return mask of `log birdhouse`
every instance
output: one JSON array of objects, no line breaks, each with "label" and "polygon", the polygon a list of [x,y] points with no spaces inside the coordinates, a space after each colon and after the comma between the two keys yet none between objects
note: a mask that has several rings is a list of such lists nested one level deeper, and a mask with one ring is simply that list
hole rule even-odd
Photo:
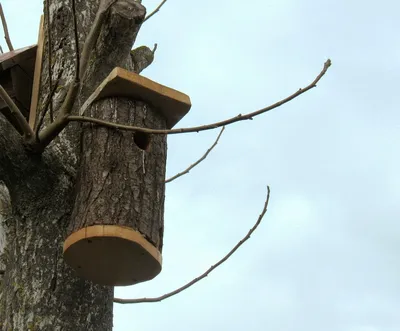
[{"label": "log birdhouse", "polygon": [[[163,240],[166,151],[166,136],[135,133],[87,124],[83,127],[82,150],[74,208],[72,213],[69,234],[64,243],[64,260],[75,270],[78,275],[99,284],[117,286],[131,285],[152,279],[160,273],[162,261],[161,253]],[[158,129],[170,129],[190,110],[191,104],[190,99],[187,95],[157,83],[135,73],[116,67],[81,107],[81,115],[137,126]]]},{"label": "log birdhouse", "polygon": [[[36,45],[4,53],[0,55],[0,83],[26,118],[28,121],[31,104],[32,87],[34,79],[35,65],[37,49]],[[8,116],[9,112],[2,111],[9,106],[0,98],[0,112],[4,113],[8,120],[14,125],[15,118]],[[14,127],[18,127],[16,124]]]}]

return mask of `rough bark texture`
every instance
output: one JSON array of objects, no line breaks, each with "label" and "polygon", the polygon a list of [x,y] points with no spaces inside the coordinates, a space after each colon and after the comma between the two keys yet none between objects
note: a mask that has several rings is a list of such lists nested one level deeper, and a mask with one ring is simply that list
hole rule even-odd
[{"label": "rough bark texture", "polygon": [[62,258],[62,243],[65,237],[72,207],[72,196],[74,175],[70,173],[56,153],[50,150],[41,156],[27,155],[18,136],[8,130],[9,124],[1,117],[0,126],[4,134],[0,135],[0,143],[3,152],[0,157],[0,175],[10,192],[12,211],[5,218],[2,225],[5,231],[6,243],[2,256],[2,260],[5,267],[5,273],[0,286],[0,330],[112,330],[112,302],[113,292],[112,288],[97,286],[77,278],[65,264]]},{"label": "rough bark texture", "polygon": [[[7,221],[7,219],[11,214],[11,203],[8,189],[3,182],[0,182],[0,269],[1,271],[5,270],[5,261],[1,258],[5,248],[6,244],[6,237],[4,225]],[[2,281],[4,273],[0,272],[0,282]]]},{"label": "rough bark texture", "polygon": [[[77,187],[78,192],[75,204],[70,231],[76,231],[84,227],[98,224],[107,225],[120,225],[129,227],[139,231],[150,242],[161,251],[162,247],[166,154],[166,136],[158,135],[153,137],[147,150],[140,149],[135,142],[134,134],[90,125],[85,125],[82,141],[82,156]],[[142,102],[120,99],[109,99],[97,103],[88,111],[89,115],[97,118],[140,126],[165,129],[167,120]]]},{"label": "rough bark texture", "polygon": [[[86,126],[83,149],[80,145],[82,126],[77,124],[69,125],[55,141],[40,155],[29,154],[25,149],[20,136],[0,114],[0,180],[8,189],[11,202],[10,210],[4,207],[5,216],[1,217],[1,237],[5,245],[0,245],[1,262],[5,267],[5,274],[0,276],[0,330],[41,330],[112,331],[112,310],[113,288],[95,285],[76,277],[62,259],[62,245],[67,233],[75,199],[74,193],[81,152],[90,154],[100,143],[94,146],[88,144],[95,134],[101,139],[109,138],[118,142],[122,133],[105,131]],[[76,114],[80,103],[116,65],[131,68],[133,64],[129,53],[140,26],[140,19],[145,13],[144,8],[133,0],[117,0],[102,30],[81,95],[74,110]],[[50,22],[52,59],[50,64],[46,49],[41,80],[42,84],[39,105],[39,111],[49,91],[48,65],[52,67],[54,82],[59,72],[63,69],[59,88],[54,98],[54,110],[62,103],[69,85],[74,79],[75,51],[71,0],[50,0]],[[104,111],[106,117],[118,112],[119,116],[130,116],[133,121],[141,119],[145,105],[124,100],[106,100],[98,103],[94,109],[100,113]],[[95,16],[98,5],[97,0],[76,0],[77,8],[80,51]],[[3,187],[1,202],[8,201],[7,192]],[[149,125],[163,125],[155,119]],[[159,170],[155,175],[160,179],[163,170]],[[43,124],[48,125],[48,115]],[[126,169],[135,170],[136,165]],[[118,144],[114,155],[118,155]],[[46,39],[46,48],[49,44]]]}]

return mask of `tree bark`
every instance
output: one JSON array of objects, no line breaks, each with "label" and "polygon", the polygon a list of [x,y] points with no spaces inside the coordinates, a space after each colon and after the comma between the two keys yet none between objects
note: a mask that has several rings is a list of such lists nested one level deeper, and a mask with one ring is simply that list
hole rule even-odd
[{"label": "tree bark", "polygon": [[[161,252],[163,232],[166,153],[166,137],[161,135],[153,136],[145,150],[131,132],[126,132],[84,124],[81,147],[83,151],[79,171],[78,181],[76,187],[78,191],[72,216],[69,234],[82,228],[94,225],[113,225],[126,226],[137,230],[152,244]],[[142,102],[125,99],[112,98],[99,102],[92,106],[87,115],[105,120],[134,125],[162,129],[166,129],[166,119]]]},{"label": "tree bark", "polygon": [[[86,143],[91,139],[85,139],[81,147],[82,124],[70,124],[48,148],[40,155],[29,153],[25,148],[21,138],[4,117],[0,114],[0,207],[3,211],[0,228],[0,266],[4,266],[4,274],[0,276],[0,330],[41,330],[112,331],[113,288],[94,284],[76,277],[73,272],[64,262],[62,256],[62,244],[67,234],[75,199],[75,189],[82,152],[87,153],[100,145]],[[116,66],[133,69],[130,51],[146,11],[137,0],[117,0],[109,13],[98,40],[84,80],[84,85],[73,111],[77,113],[79,105],[108,74]],[[71,0],[49,0],[50,10],[50,27],[45,24],[45,36],[49,28],[51,32],[51,46],[46,36],[38,111],[40,111],[49,92],[48,65],[52,68],[54,82],[61,71],[60,87],[54,96],[54,110],[58,108],[64,99],[69,86],[74,81],[75,65],[75,50]],[[80,50],[94,20],[99,2],[95,0],[76,0],[79,43]],[[142,114],[146,105],[142,103],[115,99],[98,102],[96,109],[100,113]],[[103,130],[86,125],[85,129],[89,134]],[[50,45],[52,60],[50,64],[47,49]],[[43,123],[49,125],[48,115]],[[158,177],[162,176],[165,169],[161,169]],[[120,133],[115,133],[113,139],[117,139]]]}]

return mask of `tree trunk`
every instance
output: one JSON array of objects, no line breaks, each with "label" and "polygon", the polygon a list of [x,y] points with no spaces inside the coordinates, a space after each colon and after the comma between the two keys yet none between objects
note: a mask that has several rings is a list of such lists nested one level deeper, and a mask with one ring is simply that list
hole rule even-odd
[{"label": "tree trunk", "polygon": [[[41,155],[27,153],[21,138],[4,117],[0,115],[0,185],[0,209],[2,213],[0,220],[0,268],[4,267],[5,272],[0,277],[0,330],[81,330],[112,331],[113,288],[94,284],[76,277],[73,272],[64,262],[62,255],[62,245],[67,234],[74,206],[77,175],[82,149],[86,154],[97,146],[89,143],[87,137],[81,147],[82,126],[77,124],[69,125]],[[108,14],[90,61],[84,84],[72,113],[77,113],[79,105],[116,66],[135,69],[130,52],[145,14],[145,8],[137,0],[116,0]],[[55,112],[63,101],[69,86],[74,80],[75,64],[75,48],[71,0],[50,0],[51,63],[48,54],[49,40],[47,36],[48,18],[45,14],[45,46],[41,80],[41,89],[38,109],[39,113],[50,90],[48,67],[50,63],[53,73],[52,84],[63,69],[53,104]],[[93,23],[99,3],[95,0],[76,0],[79,43],[80,52]],[[131,113],[143,114],[146,104],[119,99],[111,99],[99,102],[96,106],[97,111],[119,114],[117,118],[121,119]],[[160,240],[159,234],[154,233],[154,241]],[[164,176],[165,169],[161,169],[158,177]],[[106,130],[97,128],[96,135]],[[43,125],[50,123],[48,115]],[[161,205],[159,212],[164,211]],[[92,130],[86,125],[86,130]]]}]

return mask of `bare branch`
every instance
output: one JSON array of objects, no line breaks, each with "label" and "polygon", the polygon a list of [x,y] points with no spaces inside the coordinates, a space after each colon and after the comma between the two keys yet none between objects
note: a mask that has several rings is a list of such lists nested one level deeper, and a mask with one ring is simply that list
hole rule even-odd
[{"label": "bare branch", "polygon": [[76,82],[80,81],[80,57],[79,40],[77,23],[76,10],[76,4],[75,0],[71,0],[72,2],[72,10],[73,16],[74,32],[75,46],[76,58],[76,62],[75,66],[76,66],[75,76],[75,80]]},{"label": "bare branch", "polygon": [[300,89],[286,98],[271,105],[256,111],[244,115],[240,114],[232,118],[211,124],[194,127],[168,130],[161,130],[138,127],[115,123],[110,122],[94,118],[82,116],[68,116],[66,120],[70,121],[87,122],[97,124],[101,126],[129,131],[140,132],[151,134],[173,134],[197,132],[214,129],[220,127],[229,125],[233,123],[245,120],[251,120],[255,117],[271,110],[277,108],[301,95],[311,89],[317,86],[317,84],[327,71],[332,62],[328,59],[325,63],[322,70],[312,83],[305,87]]},{"label": "bare branch", "polygon": [[68,124],[68,116],[74,104],[76,98],[78,94],[79,90],[80,82],[72,82],[63,103],[60,109],[59,114],[53,123],[52,123],[46,128],[39,133],[39,145],[41,146],[36,146],[37,149],[43,149],[54,140],[57,136]]},{"label": "bare branch", "polygon": [[151,298],[128,299],[114,298],[114,303],[125,304],[144,303],[155,302],[159,302],[180,293],[198,282],[206,277],[214,270],[230,258],[238,249],[241,246],[247,241],[258,227],[262,220],[267,210],[270,196],[270,189],[268,185],[267,190],[267,197],[265,201],[263,209],[256,222],[243,239],[239,241],[231,251],[225,256],[201,275],[191,281],[183,286],[173,291],[163,295],[159,297]]},{"label": "bare branch", "polygon": [[0,53],[3,54],[4,53],[2,48],[0,44]]},{"label": "bare branch", "polygon": [[35,135],[37,139],[38,141],[39,139],[39,132],[46,114],[49,107],[50,104],[51,106],[52,99],[58,87],[59,81],[62,75],[63,71],[64,70],[60,70],[57,80],[55,84],[48,95],[44,104],[43,110],[40,111],[40,115],[35,131]]},{"label": "bare branch", "polygon": [[7,104],[8,108],[3,109],[4,112],[8,112],[8,115],[15,119],[17,127],[14,126],[17,130],[23,132],[23,133],[26,138],[33,137],[34,133],[29,125],[27,121],[21,112],[18,107],[14,102],[9,95],[1,85],[0,86],[0,96],[4,101]]},{"label": "bare branch", "polygon": [[220,138],[225,128],[226,127],[223,127],[220,132],[217,138],[214,143],[206,152],[200,159],[191,165],[185,170],[166,180],[165,183],[167,183],[171,182],[176,179],[190,172],[190,170],[191,170],[205,159],[208,155],[215,147],[217,145]]},{"label": "bare branch", "polygon": [[163,0],[154,11],[150,14],[144,19],[143,24],[146,21],[158,12],[161,8],[166,2],[168,0]]},{"label": "bare branch", "polygon": [[[46,7],[47,27],[48,51],[48,66],[49,86],[49,95],[53,89],[52,84],[52,40],[51,36],[50,17],[50,8],[49,0],[44,1],[46,4],[45,9]],[[53,112],[53,108],[52,95],[49,100],[50,117],[50,121],[53,122],[54,121]],[[46,110],[47,112],[47,108],[46,106]]]},{"label": "bare branch", "polygon": [[101,28],[104,22],[105,15],[112,4],[113,4],[118,0],[101,0],[99,6],[96,16],[91,29],[86,39],[83,47],[82,54],[80,61],[80,78],[82,79],[86,71],[89,60],[90,55],[96,43],[101,30]]},{"label": "bare branch", "polygon": [[6,20],[3,9],[1,3],[0,4],[0,14],[3,27],[5,35],[5,39],[7,44],[10,51],[13,51],[14,49],[12,45],[12,43],[9,35],[8,28]]}]

